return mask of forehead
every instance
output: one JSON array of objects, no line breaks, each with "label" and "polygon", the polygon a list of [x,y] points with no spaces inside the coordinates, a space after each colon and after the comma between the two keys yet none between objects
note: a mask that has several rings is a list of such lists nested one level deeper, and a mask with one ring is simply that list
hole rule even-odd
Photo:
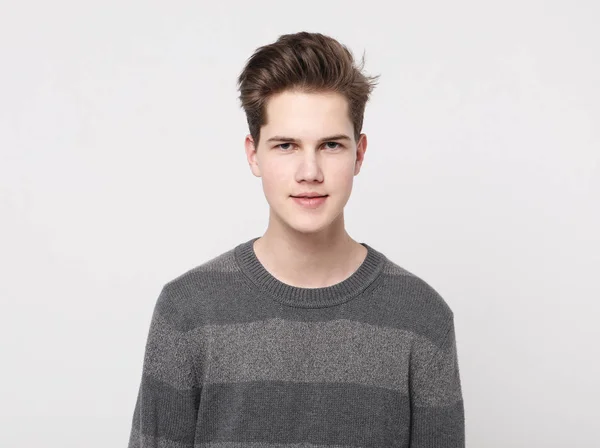
[{"label": "forehead", "polygon": [[287,91],[271,96],[266,105],[266,123],[261,130],[261,134],[268,138],[273,135],[280,135],[307,140],[320,138],[324,135],[343,133],[351,135],[353,126],[349,116],[348,102],[344,96],[336,92],[309,93],[296,91]]}]

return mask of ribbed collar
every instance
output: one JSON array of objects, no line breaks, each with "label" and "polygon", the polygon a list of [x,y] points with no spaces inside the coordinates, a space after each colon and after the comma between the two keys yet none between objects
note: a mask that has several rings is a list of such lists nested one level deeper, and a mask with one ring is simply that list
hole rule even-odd
[{"label": "ribbed collar", "polygon": [[253,245],[259,237],[256,237],[234,248],[235,258],[241,270],[256,286],[260,290],[268,294],[277,301],[290,306],[309,308],[320,308],[340,304],[347,301],[363,292],[382,272],[385,256],[380,252],[365,243],[360,243],[368,250],[366,258],[355,272],[341,282],[327,287],[315,288],[305,288],[292,286],[282,282],[269,273],[256,256]]}]

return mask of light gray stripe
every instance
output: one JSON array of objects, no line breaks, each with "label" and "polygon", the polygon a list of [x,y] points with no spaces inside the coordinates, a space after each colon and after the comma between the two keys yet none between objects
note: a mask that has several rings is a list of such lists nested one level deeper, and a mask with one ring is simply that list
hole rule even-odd
[{"label": "light gray stripe", "polygon": [[439,352],[427,373],[423,371],[439,348],[426,338],[407,331],[372,325],[344,319],[322,322],[289,321],[277,318],[240,324],[206,325],[190,332],[190,342],[185,333],[173,330],[160,313],[154,313],[145,356],[144,373],[179,389],[188,390],[196,386],[196,374],[189,350],[193,350],[201,370],[199,374],[205,383],[256,381],[327,382],[342,382],[393,389],[408,395],[408,369],[411,368],[416,386],[414,396],[415,404],[425,406],[445,406],[455,402],[462,396],[454,335],[452,331],[445,345]]},{"label": "light gray stripe", "polygon": [[413,361],[412,375],[414,383],[412,397],[415,406],[432,407],[442,407],[452,405],[462,400],[462,394],[455,338],[454,326],[452,322],[441,349],[433,357],[429,354],[424,355],[425,350],[416,351],[419,355],[418,359]]},{"label": "light gray stripe", "polygon": [[178,389],[191,389],[195,383],[195,374],[185,334],[172,328],[167,321],[156,309],[153,314],[146,345],[143,369],[144,373],[164,382]]},{"label": "light gray stripe", "polygon": [[408,372],[411,350],[419,350],[418,360],[429,360],[437,348],[430,341],[406,331],[344,319],[321,322],[294,321],[275,318],[245,324],[207,325],[190,331],[190,343],[202,358],[199,362],[207,367],[202,378],[205,383],[265,381],[315,382],[324,383],[339,382],[386,388],[396,390],[404,394],[408,393]]}]

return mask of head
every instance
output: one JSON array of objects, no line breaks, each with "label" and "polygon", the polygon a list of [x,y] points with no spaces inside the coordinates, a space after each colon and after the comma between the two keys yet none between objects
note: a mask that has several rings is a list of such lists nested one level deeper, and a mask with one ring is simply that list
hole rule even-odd
[{"label": "head", "polygon": [[[246,115],[250,131],[245,140],[246,153],[253,175],[262,178],[263,189],[271,210],[270,226],[280,224],[302,232],[314,232],[326,230],[333,225],[343,223],[343,211],[352,191],[353,179],[360,171],[367,145],[366,135],[361,133],[365,106],[378,77],[369,77],[363,74],[364,57],[360,66],[356,66],[351,52],[336,40],[318,33],[302,32],[280,36],[275,43],[258,48],[248,61],[238,79],[241,103]],[[294,198],[306,193],[318,193],[327,197],[319,207],[306,207]]]}]

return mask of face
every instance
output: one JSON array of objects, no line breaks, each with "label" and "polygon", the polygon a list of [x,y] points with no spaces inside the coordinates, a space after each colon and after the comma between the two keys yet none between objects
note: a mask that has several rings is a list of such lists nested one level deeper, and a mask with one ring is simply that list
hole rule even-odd
[{"label": "face", "polygon": [[[262,178],[263,189],[270,208],[270,230],[275,225],[279,230],[285,228],[304,233],[322,232],[343,226],[343,210],[351,194],[354,176],[359,173],[367,144],[366,135],[361,134],[358,142],[355,141],[353,124],[349,117],[347,100],[340,94],[334,92],[324,93],[309,93],[286,91],[270,98],[266,106],[266,124],[260,129],[260,139],[257,148],[250,134],[246,138],[245,145],[247,158],[254,175]],[[310,191],[327,197],[318,205],[304,204],[293,196],[300,196]]]}]

